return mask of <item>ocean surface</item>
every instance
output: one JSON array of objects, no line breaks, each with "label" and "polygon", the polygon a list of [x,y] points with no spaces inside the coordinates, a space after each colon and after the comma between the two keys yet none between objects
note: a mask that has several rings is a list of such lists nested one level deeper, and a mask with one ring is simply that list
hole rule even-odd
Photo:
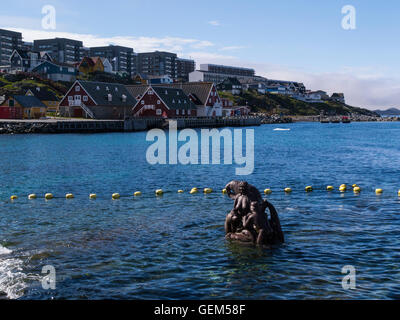
[{"label": "ocean surface", "polygon": [[[236,165],[149,165],[144,154],[151,143],[146,141],[146,133],[75,135],[0,135],[0,298],[23,299],[400,299],[400,199],[397,194],[400,187],[400,123],[362,123],[340,124],[297,123],[288,125],[266,125],[255,128],[255,171],[248,177],[235,176]],[[264,249],[227,242],[224,237],[224,219],[234,203],[220,192],[227,182],[234,179],[245,179],[262,190],[272,187],[273,193],[267,198],[277,207],[286,237],[286,244]],[[342,268],[349,265],[356,269],[356,289],[344,290]],[[42,270],[47,265],[56,269],[56,290],[43,289],[42,282],[45,275]],[[351,190],[341,194],[337,190],[342,183],[361,185],[362,193],[357,196]],[[212,188],[216,191],[210,195],[188,193],[192,187]],[[167,193],[162,197],[155,197],[154,191],[161,188]],[[44,200],[44,193],[53,192],[55,199],[48,201]],[[121,200],[111,201],[111,195],[117,192],[122,195]],[[335,185],[335,192],[326,192],[326,185]],[[385,190],[381,197],[374,194],[377,187]],[[310,184],[315,191],[308,194],[303,189]],[[37,200],[28,200],[27,195],[34,193],[38,195]],[[294,191],[288,196],[282,191],[287,186]],[[66,200],[65,193],[73,193],[76,199]],[[134,191],[143,191],[142,197],[132,197]],[[97,193],[97,200],[89,200],[89,193]],[[18,201],[10,201],[10,195],[19,195]],[[177,189],[185,189],[185,194],[178,194]]]}]

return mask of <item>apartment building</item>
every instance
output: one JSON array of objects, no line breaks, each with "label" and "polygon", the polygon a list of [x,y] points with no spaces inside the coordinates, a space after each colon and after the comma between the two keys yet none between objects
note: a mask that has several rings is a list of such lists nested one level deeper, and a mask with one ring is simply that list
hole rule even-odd
[{"label": "apartment building", "polygon": [[177,54],[173,53],[156,51],[154,52],[140,53],[139,52],[137,56],[138,68],[137,72],[144,76],[162,76],[167,75],[173,79],[177,79],[178,74],[177,65]]},{"label": "apartment building", "polygon": [[196,65],[195,61],[190,59],[177,58],[177,78],[179,81],[188,82],[189,80],[189,74],[194,71],[195,71]]},{"label": "apartment building", "polygon": [[86,54],[85,49],[83,46],[83,42],[75,40],[63,38],[55,38],[52,39],[35,40],[33,45],[34,51],[42,52],[44,51],[50,54],[51,57],[56,61],[60,63],[72,63],[76,62],[81,61]]},{"label": "apartment building", "polygon": [[222,82],[228,78],[236,78],[241,81],[249,80],[253,80],[255,81],[260,80],[260,77],[255,76],[255,71],[254,69],[229,66],[210,64],[200,64],[200,70],[193,71],[189,75],[189,82],[212,82],[218,84]]},{"label": "apartment building", "polygon": [[136,54],[132,48],[124,47],[123,46],[109,45],[110,46],[98,47],[94,47],[90,48],[89,55],[93,57],[98,57],[107,58],[110,63],[111,63],[113,68],[113,72],[120,73],[125,73],[132,76],[137,72],[137,65],[136,67],[137,58]]},{"label": "apartment building", "polygon": [[0,66],[8,66],[10,63],[10,58],[14,50],[18,50],[22,48],[22,34],[18,32],[9,31],[9,30],[0,29]]}]

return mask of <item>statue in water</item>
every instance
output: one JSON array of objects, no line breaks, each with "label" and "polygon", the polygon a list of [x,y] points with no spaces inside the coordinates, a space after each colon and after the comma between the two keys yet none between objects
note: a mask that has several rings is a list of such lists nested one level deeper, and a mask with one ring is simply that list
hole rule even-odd
[{"label": "statue in water", "polygon": [[[266,200],[263,200],[261,195],[257,188],[243,181],[231,181],[225,188],[229,197],[234,200],[234,207],[227,217],[225,223],[226,239],[233,240],[260,245],[268,245],[284,243],[284,238],[278,214],[274,206]],[[267,207],[269,209],[270,219],[266,211]]]}]

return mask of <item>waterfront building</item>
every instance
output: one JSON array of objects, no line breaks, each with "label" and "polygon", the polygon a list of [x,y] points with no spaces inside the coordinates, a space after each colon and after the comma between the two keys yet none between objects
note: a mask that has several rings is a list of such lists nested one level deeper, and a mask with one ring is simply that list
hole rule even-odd
[{"label": "waterfront building", "polygon": [[8,66],[10,62],[10,58],[14,50],[18,50],[22,49],[22,34],[18,32],[9,31],[9,30],[0,29],[0,66],[5,67],[3,66]]},{"label": "waterfront building", "polygon": [[34,96],[29,96],[17,95],[8,98],[1,104],[0,109],[0,118],[5,119],[39,119],[46,116],[47,107],[40,100]]},{"label": "waterfront building", "polygon": [[132,112],[133,117],[156,118],[170,118],[193,117],[197,116],[196,107],[186,94],[181,89],[169,87],[154,86],[148,86],[140,96],[137,103],[133,109]]},{"label": "waterfront building", "polygon": [[64,96],[59,105],[60,115],[68,117],[82,117],[96,119],[124,119],[130,116],[133,108],[136,105],[137,101],[128,91],[124,85],[115,83],[108,83],[77,80],[71,87],[65,96]]},{"label": "waterfront building", "polygon": [[63,38],[55,38],[53,39],[34,40],[34,50],[40,52],[44,51],[50,54],[54,61],[60,63],[73,63],[81,60],[87,53],[83,46],[83,42],[75,40]]},{"label": "waterfront building", "polygon": [[90,56],[93,56],[105,58],[111,63],[113,72],[121,74],[126,74],[132,76],[137,72],[137,68],[136,64],[137,60],[137,57],[133,49],[127,47],[112,45],[107,46],[99,47],[90,47]]},{"label": "waterfront building", "polygon": [[41,75],[43,78],[55,81],[62,81],[71,82],[75,81],[77,75],[77,71],[73,66],[62,64],[58,64],[48,61],[46,61],[32,69],[32,72]]},{"label": "waterfront building", "polygon": [[334,101],[339,102],[345,104],[345,97],[343,93],[333,93],[331,97],[331,100]]},{"label": "waterfront building", "polygon": [[47,112],[57,112],[58,110],[58,106],[60,99],[58,99],[56,95],[48,89],[41,87],[37,87],[29,89],[28,89],[26,93],[27,96],[34,96],[42,102],[47,108]]},{"label": "waterfront building", "polygon": [[[190,99],[196,106],[197,110],[197,117],[222,117],[222,103],[216,87],[214,83],[210,82],[188,82],[186,83],[181,83],[165,84],[159,85],[164,87],[182,89],[183,91]],[[153,87],[159,86],[157,85],[153,85]],[[128,88],[131,86],[127,86]]]}]

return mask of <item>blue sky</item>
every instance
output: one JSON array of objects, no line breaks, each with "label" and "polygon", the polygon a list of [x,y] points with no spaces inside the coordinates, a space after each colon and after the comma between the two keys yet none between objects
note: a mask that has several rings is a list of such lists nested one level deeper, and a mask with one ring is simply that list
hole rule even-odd
[{"label": "blue sky", "polygon": [[[163,1],[121,0],[105,1],[77,0],[61,1],[26,1],[14,0],[3,6],[0,15],[0,27],[21,30],[26,41],[55,36],[66,36],[83,40],[86,46],[114,43],[133,47],[135,51],[166,50],[177,52],[181,57],[193,57],[198,64],[208,62],[253,67],[259,74],[269,78],[302,81],[312,90],[321,89],[331,92],[344,92],[350,104],[370,108],[400,106],[400,58],[400,44],[397,40],[400,29],[400,2],[392,0],[381,1],[339,0],[321,1],[307,0],[254,0],[240,1],[236,0],[192,1],[175,0]],[[56,8],[57,30],[43,30],[41,25],[42,15],[41,10],[44,5],[52,5]],[[353,5],[356,10],[356,30],[344,30],[341,25],[343,16],[341,12],[343,5]]]}]

